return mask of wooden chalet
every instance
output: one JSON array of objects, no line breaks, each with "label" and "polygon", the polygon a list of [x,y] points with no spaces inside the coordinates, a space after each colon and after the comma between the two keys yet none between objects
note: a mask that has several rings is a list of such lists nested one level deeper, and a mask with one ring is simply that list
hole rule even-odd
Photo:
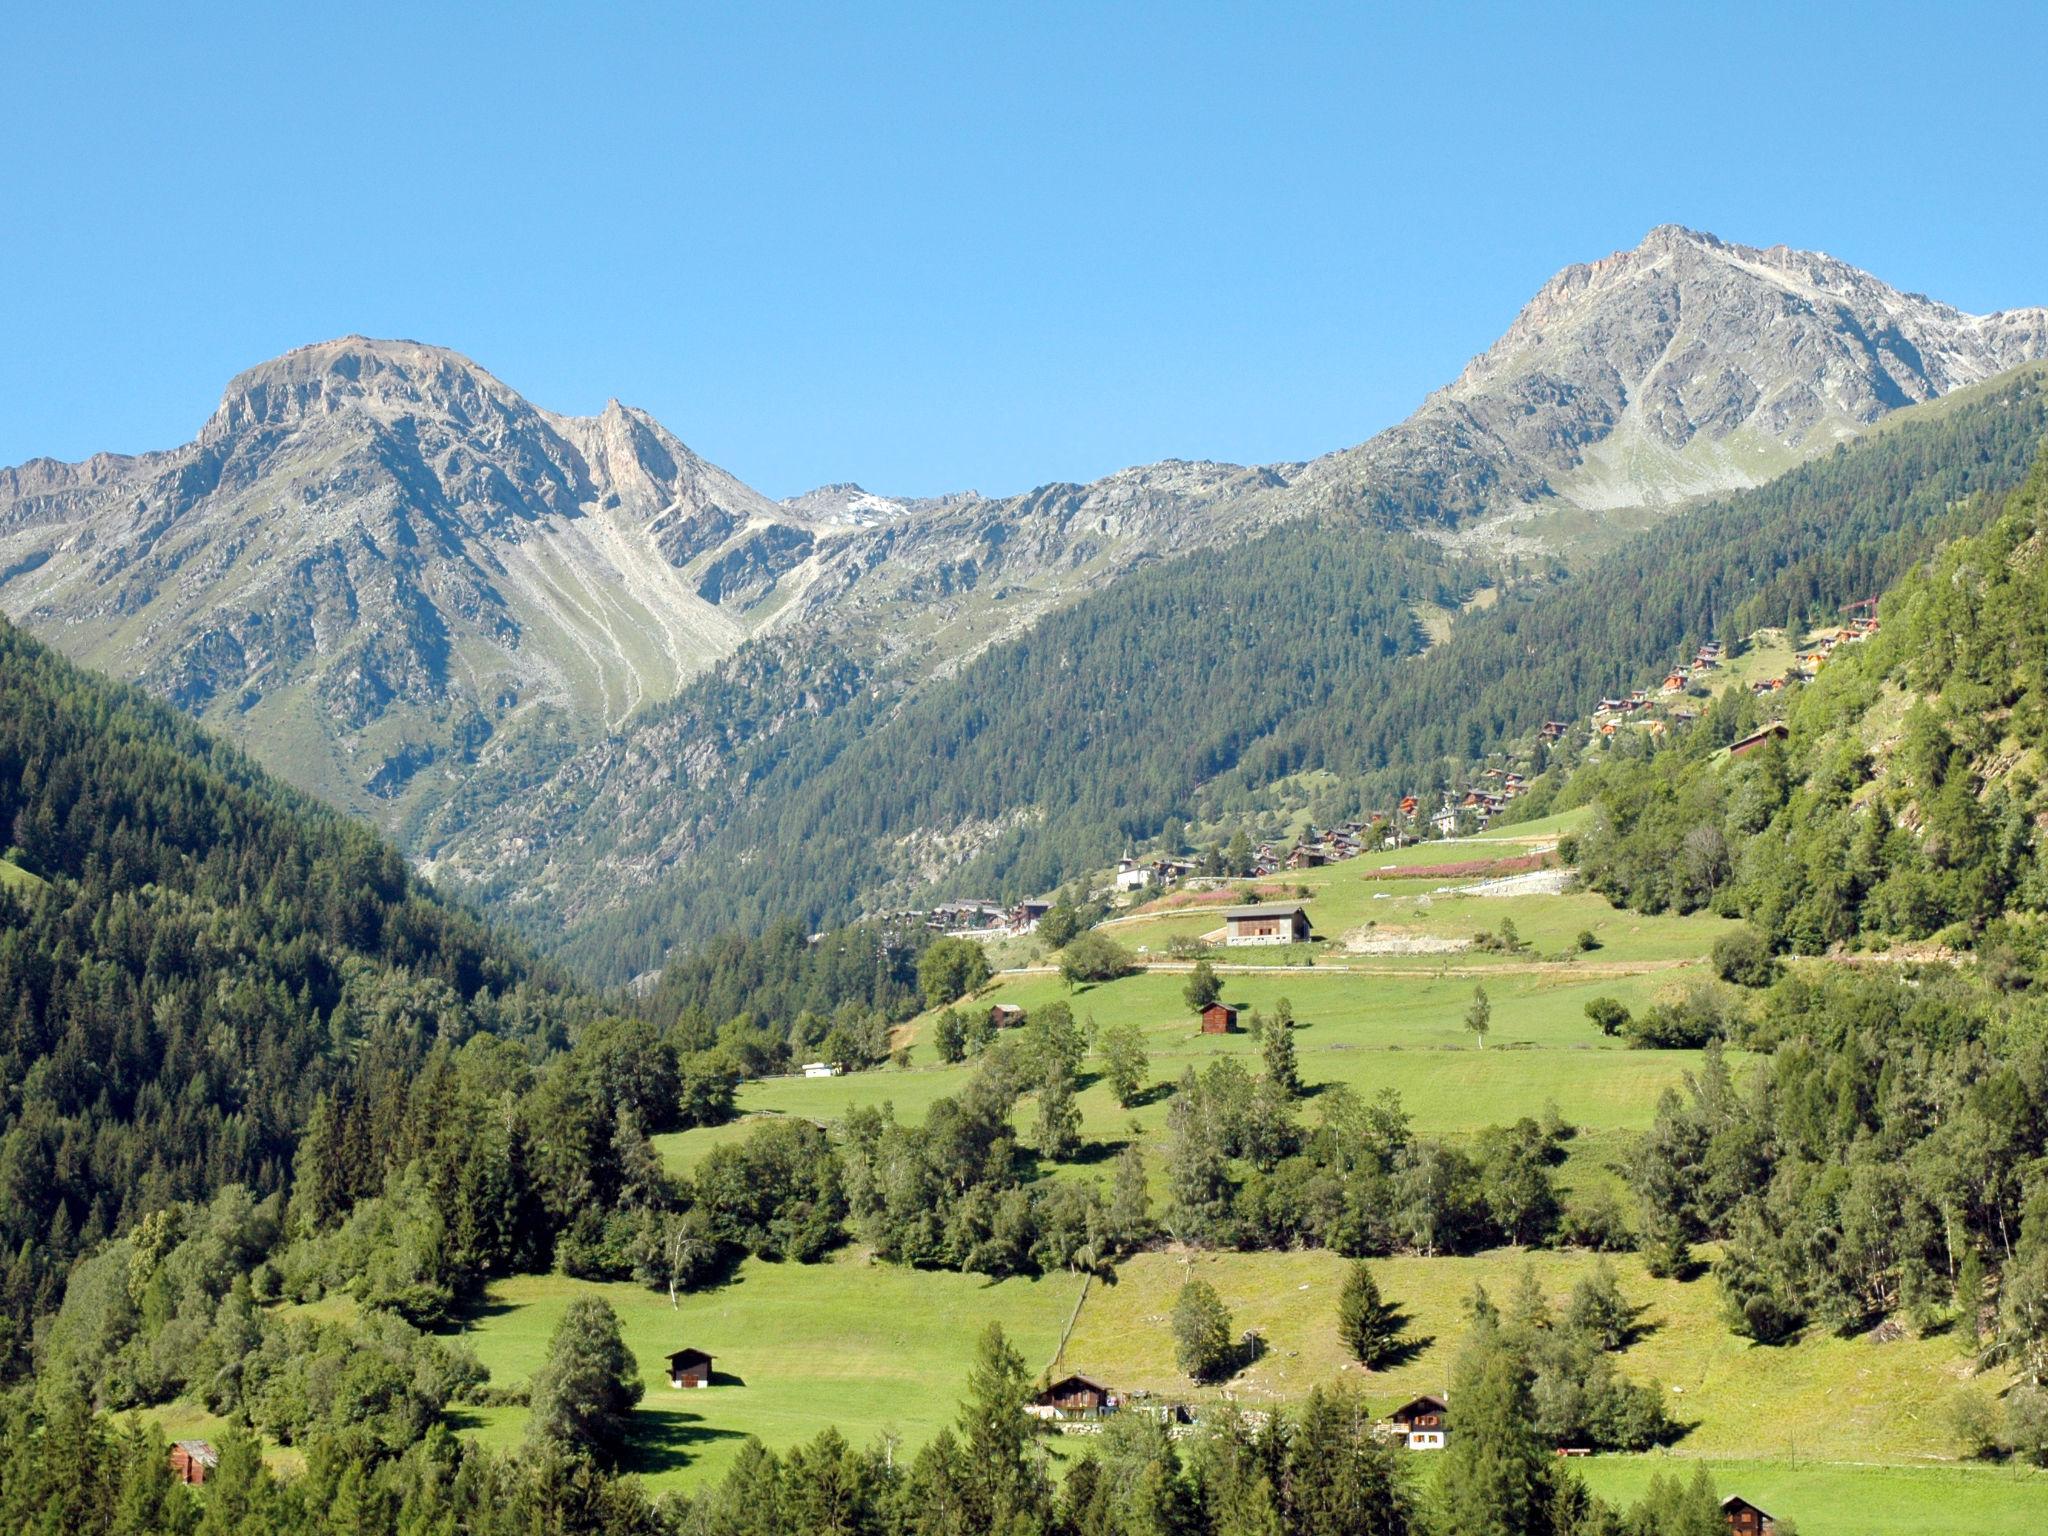
[{"label": "wooden chalet", "polygon": [[1026,1010],[1016,1004],[998,1003],[991,1006],[987,1016],[990,1026],[997,1029],[1019,1027],[1026,1022]]},{"label": "wooden chalet", "polygon": [[1443,1398],[1432,1395],[1423,1395],[1390,1412],[1388,1422],[1410,1450],[1432,1450],[1444,1448],[1447,1437],[1447,1403]]},{"label": "wooden chalet", "polygon": [[1543,725],[1541,733],[1545,740],[1554,742],[1562,738],[1567,732],[1569,728],[1567,721],[1547,720]]},{"label": "wooden chalet", "polygon": [[713,1355],[699,1349],[685,1348],[667,1355],[668,1376],[671,1387],[678,1389],[694,1389],[709,1388],[712,1378]]},{"label": "wooden chalet", "polygon": [[1280,904],[1233,907],[1224,911],[1227,946],[1278,945],[1305,942],[1311,937],[1310,921],[1300,906]]},{"label": "wooden chalet", "polygon": [[1290,852],[1287,860],[1288,868],[1301,869],[1320,867],[1328,862],[1328,856],[1323,848],[1302,843]]},{"label": "wooden chalet", "polygon": [[1756,732],[1731,744],[1727,750],[1731,757],[1740,757],[1760,748],[1771,741],[1784,739],[1789,731],[1784,722],[1773,722]]},{"label": "wooden chalet", "polygon": [[1052,903],[1042,900],[1025,900],[1018,903],[1011,909],[1010,918],[1011,926],[1018,931],[1027,933],[1033,930],[1050,909]]},{"label": "wooden chalet", "polygon": [[1219,1034],[1235,1032],[1237,1025],[1237,1008],[1216,1000],[1203,1008],[1200,1014],[1200,1032],[1204,1034]]},{"label": "wooden chalet", "polygon": [[1766,1536],[1774,1529],[1775,1520],[1769,1513],[1738,1495],[1730,1495],[1722,1500],[1720,1507],[1732,1536]]},{"label": "wooden chalet", "polygon": [[202,1440],[181,1440],[173,1443],[169,1453],[169,1466],[173,1476],[183,1483],[194,1486],[203,1484],[218,1465],[218,1454],[212,1443]]},{"label": "wooden chalet", "polygon": [[1416,796],[1408,795],[1403,797],[1399,803],[1399,814],[1404,817],[1412,818],[1416,815],[1419,808],[1419,802]]},{"label": "wooden chalet", "polygon": [[1111,1387],[1084,1375],[1073,1374],[1050,1383],[1027,1403],[1025,1412],[1037,1418],[1064,1422],[1094,1420],[1115,1412],[1122,1406],[1121,1396]]},{"label": "wooden chalet", "polygon": [[1689,680],[1687,671],[1683,669],[1676,669],[1667,675],[1663,682],[1663,691],[1667,693],[1676,693],[1684,690]]}]

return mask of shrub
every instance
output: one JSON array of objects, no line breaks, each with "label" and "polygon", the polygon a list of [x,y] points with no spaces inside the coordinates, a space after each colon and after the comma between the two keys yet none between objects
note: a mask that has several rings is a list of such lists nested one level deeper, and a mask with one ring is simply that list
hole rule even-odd
[{"label": "shrub", "polygon": [[1717,940],[1713,947],[1712,958],[1718,975],[1724,980],[1744,987],[1763,988],[1772,985],[1778,978],[1781,968],[1768,943],[1754,928],[1745,925]]}]

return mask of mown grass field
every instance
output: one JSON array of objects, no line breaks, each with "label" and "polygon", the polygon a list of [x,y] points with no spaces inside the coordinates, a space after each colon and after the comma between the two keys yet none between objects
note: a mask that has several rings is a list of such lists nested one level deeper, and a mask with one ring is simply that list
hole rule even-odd
[{"label": "mown grass field", "polygon": [[[2048,1472],[1981,1466],[1885,1466],[1830,1464],[1825,1462],[1711,1457],[1704,1460],[1722,1497],[1736,1492],[1774,1515],[1796,1524],[1799,1536],[2032,1536],[2048,1528]],[[1639,1498],[1652,1477],[1660,1473],[1690,1478],[1696,1463],[1683,1456],[1600,1456],[1573,1464],[1592,1491],[1621,1504]]]},{"label": "mown grass field", "polygon": [[[502,1386],[526,1382],[543,1362],[551,1332],[575,1295],[600,1294],[615,1308],[647,1389],[635,1416],[633,1465],[656,1489],[716,1479],[749,1434],[784,1448],[833,1425],[857,1444],[889,1434],[914,1448],[953,1419],[977,1339],[989,1321],[998,1321],[1034,1370],[1050,1360],[1082,1284],[1071,1275],[993,1283],[979,1276],[927,1273],[871,1262],[851,1249],[820,1265],[745,1263],[730,1284],[683,1298],[673,1311],[665,1294],[627,1283],[601,1284],[551,1276],[518,1276],[492,1285],[484,1309],[460,1334]],[[457,1425],[500,1449],[515,1446],[525,1431],[525,1408],[462,1411]],[[665,1381],[665,1355],[687,1344],[715,1355],[715,1384],[704,1390],[674,1390]]]},{"label": "mown grass field", "polygon": [[[1381,1412],[1422,1392],[1445,1392],[1475,1285],[1505,1303],[1527,1264],[1555,1308],[1562,1310],[1574,1284],[1598,1262],[1582,1253],[1502,1250],[1465,1258],[1391,1258],[1371,1263],[1383,1295],[1403,1308],[1418,1352],[1393,1369],[1367,1373],[1347,1360],[1336,1333],[1335,1306],[1347,1262],[1328,1253],[1143,1254],[1123,1265],[1116,1285],[1093,1287],[1066,1350],[1067,1365],[1130,1386],[1196,1399],[1219,1393],[1191,1391],[1175,1368],[1167,1315],[1181,1284],[1197,1275],[1209,1281],[1232,1309],[1237,1328],[1258,1330],[1268,1352],[1227,1385],[1239,1401],[1291,1401],[1319,1382],[1352,1381]],[[1952,1340],[1940,1335],[1878,1344],[1815,1332],[1784,1348],[1756,1347],[1728,1332],[1711,1276],[1680,1282],[1649,1277],[1634,1254],[1609,1258],[1626,1296],[1640,1309],[1641,1336],[1620,1356],[1624,1375],[1663,1383],[1671,1416],[1691,1427],[1678,1447],[1690,1456],[1774,1455],[1839,1461],[1924,1460],[1951,1453],[1944,1411],[1966,1368]]]}]

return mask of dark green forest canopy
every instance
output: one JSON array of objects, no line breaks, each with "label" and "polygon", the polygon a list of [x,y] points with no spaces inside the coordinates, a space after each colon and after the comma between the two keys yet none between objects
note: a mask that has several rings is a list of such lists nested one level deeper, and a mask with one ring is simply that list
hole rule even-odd
[{"label": "dark green forest canopy", "polygon": [[[1281,777],[1315,767],[1340,774],[1361,803],[1424,790],[1552,717],[1571,717],[1705,637],[1732,637],[1882,590],[1942,538],[1974,527],[2022,476],[2048,426],[2042,370],[2032,368],[1932,414],[1893,425],[1763,487],[1675,516],[1580,570],[1528,572],[1454,557],[1424,541],[1331,515],[1137,572],[917,693],[897,711],[841,676],[812,689],[814,666],[752,650],[669,706],[708,719],[716,699],[754,720],[791,687],[822,703],[737,751],[728,797],[696,807],[692,861],[648,892],[570,930],[563,951],[599,975],[623,976],[729,926],[756,933],[785,913],[808,927],[848,920],[886,898],[912,900],[897,842],[924,829],[980,828],[985,848],[945,883],[959,893],[1019,895],[1045,891],[1184,821],[1228,816]],[[1462,615],[1445,641],[1425,650],[1413,614],[1423,604],[1453,605],[1488,583],[1503,587],[1496,605]]]},{"label": "dark green forest canopy", "polygon": [[9,861],[41,877],[40,885],[0,889],[0,1252],[6,1260],[0,1323],[0,1370],[26,1339],[26,1319],[47,1307],[72,1257],[149,1210],[236,1183],[262,1194],[284,1187],[297,1137],[322,1095],[368,1107],[402,1091],[435,1040],[488,1030],[537,1042],[562,1038],[576,998],[561,977],[436,897],[376,833],[289,790],[182,717],[132,689],[86,673],[0,620],[0,842]]}]

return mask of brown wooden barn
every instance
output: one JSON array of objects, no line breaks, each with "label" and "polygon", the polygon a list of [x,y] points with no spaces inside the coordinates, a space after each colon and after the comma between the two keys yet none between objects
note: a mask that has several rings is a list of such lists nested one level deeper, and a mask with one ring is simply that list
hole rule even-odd
[{"label": "brown wooden barn", "polygon": [[1200,1012],[1200,1032],[1204,1034],[1220,1034],[1234,1032],[1237,1026],[1237,1008],[1218,1001],[1211,1003]]},{"label": "brown wooden barn", "polygon": [[1017,1005],[1002,1003],[991,1005],[988,1016],[990,1026],[997,1029],[1023,1026],[1026,1019],[1026,1010]]},{"label": "brown wooden barn", "polygon": [[1051,1383],[1027,1404],[1027,1412],[1038,1418],[1060,1420],[1090,1420],[1115,1412],[1121,1405],[1120,1396],[1110,1387],[1085,1375],[1073,1374]]},{"label": "brown wooden barn", "polygon": [[1774,1528],[1775,1522],[1771,1515],[1738,1495],[1730,1495],[1721,1501],[1721,1509],[1733,1536],[1765,1536]]},{"label": "brown wooden barn", "polygon": [[210,1443],[202,1440],[180,1440],[173,1444],[169,1453],[169,1466],[175,1478],[188,1485],[202,1485],[218,1464],[218,1453]]},{"label": "brown wooden barn", "polygon": [[698,1349],[686,1348],[667,1355],[669,1381],[673,1388],[708,1388],[712,1378],[713,1355]]}]

